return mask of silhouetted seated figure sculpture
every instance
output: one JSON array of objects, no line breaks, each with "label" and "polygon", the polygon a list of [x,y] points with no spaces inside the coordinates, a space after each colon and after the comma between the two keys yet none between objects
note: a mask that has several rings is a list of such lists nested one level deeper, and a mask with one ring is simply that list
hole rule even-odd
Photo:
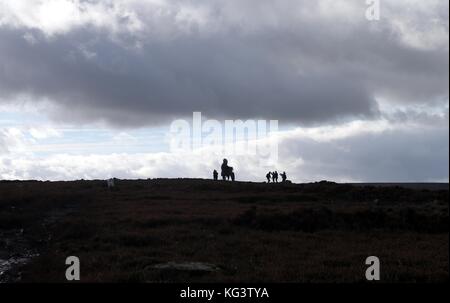
[{"label": "silhouetted seated figure sculpture", "polygon": [[280,175],[282,178],[282,182],[286,182],[287,176],[286,177],[286,172],[282,172],[284,173],[280,173]]},{"label": "silhouetted seated figure sculpture", "polygon": [[233,171],[233,167],[228,166],[228,162],[227,159],[223,159],[223,162],[221,166],[221,175],[223,179],[224,180],[228,180],[231,178],[232,182],[233,181],[235,180],[235,176]]},{"label": "silhouetted seated figure sculpture", "polygon": [[269,172],[266,174],[267,182],[270,183],[271,177],[271,172]]},{"label": "silhouetted seated figure sculpture", "polygon": [[217,170],[214,170],[213,173],[213,178],[214,180],[218,180],[218,174]]}]

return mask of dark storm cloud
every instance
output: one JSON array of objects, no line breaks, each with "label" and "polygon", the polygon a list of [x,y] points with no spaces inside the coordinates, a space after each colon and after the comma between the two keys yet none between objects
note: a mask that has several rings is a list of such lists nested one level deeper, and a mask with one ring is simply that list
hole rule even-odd
[{"label": "dark storm cloud", "polygon": [[[28,95],[33,100],[49,100],[56,106],[48,114],[57,119],[82,122],[102,120],[119,125],[141,125],[158,123],[178,116],[190,116],[193,111],[201,111],[207,116],[219,118],[265,118],[304,123],[330,122],[347,118],[370,118],[379,115],[375,97],[388,98],[397,102],[427,102],[448,97],[448,48],[420,49],[403,43],[390,26],[383,23],[371,24],[362,18],[353,25],[326,18],[298,18],[289,13],[288,7],[277,2],[268,6],[273,10],[273,14],[247,15],[255,20],[245,24],[228,20],[233,11],[244,15],[251,11],[249,7],[233,4],[225,8],[213,6],[213,17],[220,29],[209,31],[194,25],[183,30],[173,28],[174,19],[162,19],[165,23],[157,26],[151,17],[146,18],[144,9],[140,16],[144,23],[144,29],[138,32],[125,32],[113,37],[108,31],[88,24],[49,38],[40,31],[8,26],[0,27],[0,99],[13,100],[18,95]],[[160,28],[169,27],[168,34],[152,31],[155,26]],[[32,43],[23,37],[30,32],[36,41]],[[255,13],[263,9],[255,4]]]},{"label": "dark storm cloud", "polygon": [[[85,59],[73,43],[80,36],[87,36],[86,32],[71,34],[52,42],[29,46],[17,32],[2,33],[0,38],[8,43],[1,48],[1,55],[8,58],[1,68],[1,90],[5,100],[18,92],[26,93],[39,98],[49,98],[64,108],[70,108],[70,114],[77,114],[88,119],[103,118],[119,123],[151,123],[150,118],[190,115],[194,111],[202,111],[205,115],[240,118],[262,117],[305,121],[321,121],[348,115],[371,115],[375,112],[373,99],[358,79],[346,79],[337,74],[310,73],[306,75],[298,75],[294,67],[286,65],[282,68],[274,62],[269,62],[265,55],[244,45],[239,47],[232,45],[235,41],[212,40],[204,41],[186,40],[160,44],[146,44],[142,54],[116,47],[106,40],[96,41],[94,50],[98,58]],[[135,117],[128,121],[127,116]]]}]

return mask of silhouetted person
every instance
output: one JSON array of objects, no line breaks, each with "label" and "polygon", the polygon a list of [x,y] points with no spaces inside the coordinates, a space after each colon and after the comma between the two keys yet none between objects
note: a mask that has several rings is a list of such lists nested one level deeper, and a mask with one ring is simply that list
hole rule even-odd
[{"label": "silhouetted person", "polygon": [[275,181],[277,184],[278,180],[278,175],[277,171],[274,171],[272,174],[272,180],[275,184]]},{"label": "silhouetted person", "polygon": [[266,175],[266,176],[268,183],[270,183],[271,177],[271,172],[268,172]]},{"label": "silhouetted person", "polygon": [[284,173],[280,173],[280,174],[282,178],[282,182],[285,182],[287,178],[286,173],[287,172],[282,172]]},{"label": "silhouetted person", "polygon": [[233,171],[231,171],[230,176],[231,176],[231,180],[234,181],[235,181],[235,175]]},{"label": "silhouetted person", "polygon": [[223,159],[223,162],[221,166],[221,175],[224,181],[226,179],[227,175],[228,168],[228,164],[226,163],[228,163],[227,159]]},{"label": "silhouetted person", "polygon": [[217,170],[214,170],[213,173],[213,179],[217,181],[218,179],[218,174]]}]

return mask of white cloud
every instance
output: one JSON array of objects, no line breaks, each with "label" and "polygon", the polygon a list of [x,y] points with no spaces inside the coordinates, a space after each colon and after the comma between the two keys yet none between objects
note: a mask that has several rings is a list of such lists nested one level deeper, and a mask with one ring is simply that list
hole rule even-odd
[{"label": "white cloud", "polygon": [[[74,0],[5,0],[0,3],[0,25],[37,29],[49,36],[63,34],[83,26],[92,26],[114,32],[128,32],[133,33],[144,31],[166,38],[182,33],[188,33],[192,30],[199,30],[205,33],[213,33],[233,28],[249,32],[260,31],[281,26],[292,29],[302,24],[302,20],[326,20],[334,22],[337,27],[350,24],[354,25],[363,22],[367,6],[363,0],[334,0],[274,2],[270,1],[243,1],[229,0],[215,1],[123,0],[88,1]],[[419,1],[415,0],[398,0],[394,1],[382,1],[382,20],[396,30],[404,42],[415,47],[425,48],[448,47],[448,22],[443,22],[435,13],[448,15],[448,2],[440,0]],[[279,20],[282,14],[284,20]]]},{"label": "white cloud", "polygon": [[18,127],[7,127],[5,128],[0,128],[0,154],[9,154],[11,153],[15,155],[20,156],[26,155],[27,156],[32,155],[28,148],[28,147],[31,142],[26,136],[26,132],[22,128]]},{"label": "white cloud", "polygon": [[[270,167],[261,166],[261,159],[256,155],[228,155],[229,162],[235,169],[238,180],[264,181],[264,177],[268,170],[286,171],[290,180],[297,182],[315,181],[324,179],[343,182],[348,181],[393,181],[448,181],[448,126],[437,124],[430,127],[419,127],[417,121],[398,123],[382,119],[378,121],[361,121],[345,123],[334,127],[319,127],[301,128],[278,132],[277,137],[279,144],[278,164]],[[194,151],[147,153],[136,153],[78,154],[75,148],[73,153],[55,152],[45,156],[38,156],[32,153],[7,153],[0,156],[0,179],[47,179],[56,180],[91,179],[105,179],[110,177],[127,178],[185,177],[198,178],[210,178],[213,169],[219,169],[224,154],[217,153],[217,148],[206,147]],[[26,151],[24,133],[16,128],[12,128],[3,133],[11,145]],[[119,144],[135,144],[137,139],[123,131],[111,139]],[[40,147],[39,142],[35,142],[32,150],[38,151]],[[87,146],[80,143],[77,150],[86,150]],[[107,142],[101,142],[105,149],[109,148]]]},{"label": "white cloud", "polygon": [[423,1],[421,0],[398,0],[394,1],[383,1],[383,19],[390,23],[393,29],[397,31],[402,41],[409,46],[426,50],[439,49],[443,48],[448,50],[449,40],[448,5],[448,1],[434,0]]},{"label": "white cloud", "polygon": [[127,1],[101,1],[97,2],[74,0],[14,0],[0,2],[0,25],[16,27],[17,28],[23,27],[29,29],[36,29],[41,31],[46,35],[50,37],[55,35],[64,34],[74,29],[84,26],[92,26],[100,28],[104,28],[111,31],[133,31],[137,30],[141,27],[141,23],[136,17],[135,12],[131,11],[127,8]]},{"label": "white cloud", "polygon": [[54,128],[47,126],[39,126],[35,127],[31,127],[29,130],[30,135],[34,138],[37,139],[46,139],[52,137],[61,137],[61,132]]}]

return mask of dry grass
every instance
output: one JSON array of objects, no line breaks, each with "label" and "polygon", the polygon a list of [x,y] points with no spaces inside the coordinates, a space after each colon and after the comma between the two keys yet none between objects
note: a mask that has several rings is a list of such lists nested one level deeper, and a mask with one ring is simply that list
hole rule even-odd
[{"label": "dry grass", "polygon": [[[22,268],[22,281],[41,282],[65,282],[65,258],[70,255],[77,255],[81,261],[82,282],[331,282],[364,282],[365,258],[371,255],[379,256],[382,264],[382,280],[386,282],[425,282],[448,281],[448,190],[434,191],[396,188],[357,187],[327,183],[296,185],[215,182],[202,180],[160,180],[118,181],[118,189],[110,192],[102,181],[51,182],[0,182],[0,234],[6,235],[10,230],[23,229],[29,248],[39,251],[40,255]],[[154,269],[153,265],[172,261],[177,262],[203,262],[215,264],[221,270],[207,272]],[[3,245],[0,241],[0,259]]]}]

